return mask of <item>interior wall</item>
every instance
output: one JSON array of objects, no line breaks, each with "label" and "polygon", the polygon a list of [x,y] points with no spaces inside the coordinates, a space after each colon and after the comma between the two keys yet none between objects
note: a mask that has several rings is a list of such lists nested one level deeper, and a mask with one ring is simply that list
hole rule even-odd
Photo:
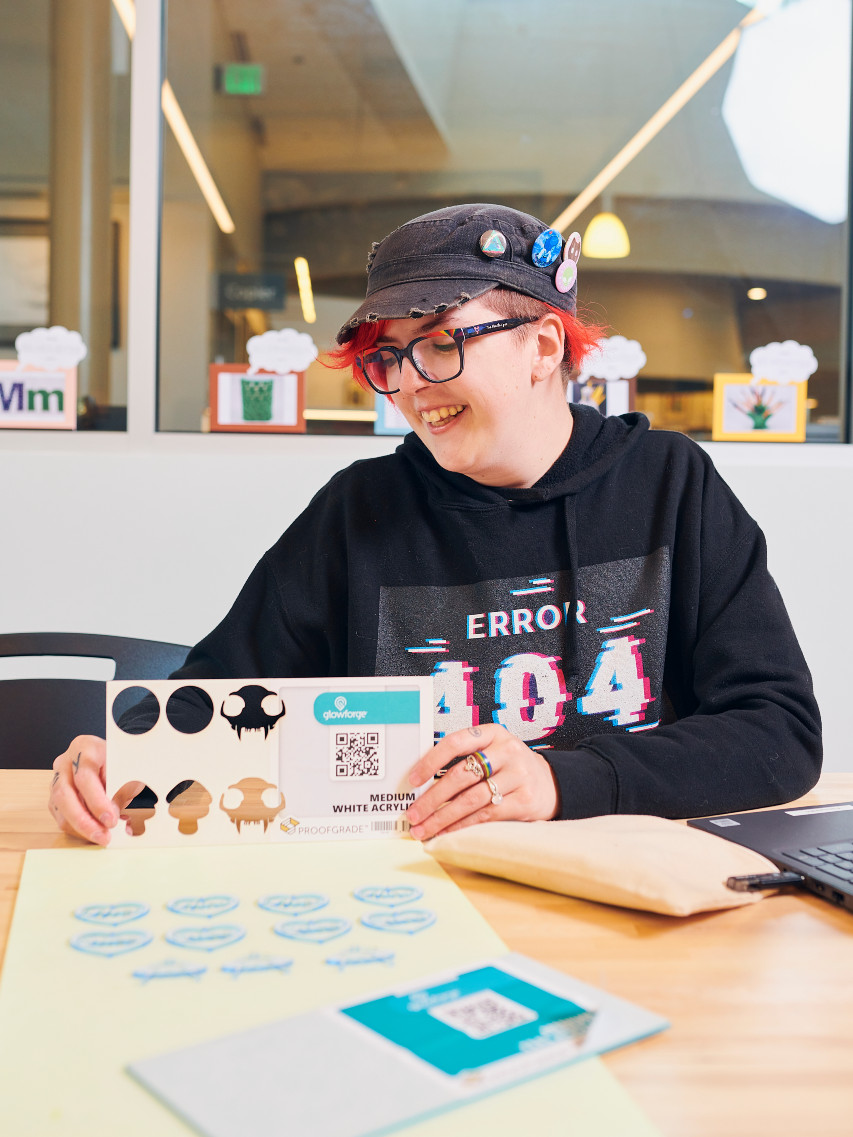
[{"label": "interior wall", "polygon": [[[191,644],[222,618],[256,561],[335,471],[357,459],[392,451],[397,439],[156,437],[146,450],[133,450],[124,437],[109,438],[64,438],[37,450],[12,438],[0,454],[0,531],[3,541],[3,584],[0,593],[0,628],[4,631],[85,631],[162,639]],[[771,565],[811,667],[826,726],[827,769],[850,769],[846,629],[839,617],[849,591],[853,530],[846,522],[853,497],[853,454],[847,446],[710,446],[717,466],[767,533]]]}]

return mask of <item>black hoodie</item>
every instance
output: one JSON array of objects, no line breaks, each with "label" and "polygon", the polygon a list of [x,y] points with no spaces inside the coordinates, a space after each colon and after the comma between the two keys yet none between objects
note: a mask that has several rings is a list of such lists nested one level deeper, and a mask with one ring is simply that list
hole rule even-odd
[{"label": "black hoodie", "polygon": [[650,430],[642,414],[605,418],[592,408],[573,406],[574,432],[561,458],[531,490],[498,490],[443,470],[413,433],[390,456],[357,462],[334,476],[255,568],[226,619],[193,649],[178,677],[285,677],[434,674],[436,737],[475,723],[498,721],[541,753],[556,773],[564,818],[623,812],[685,817],[788,802],[814,785],[820,771],[820,723],[809,674],[777,588],[767,570],[764,537],[698,446],[680,434]]}]

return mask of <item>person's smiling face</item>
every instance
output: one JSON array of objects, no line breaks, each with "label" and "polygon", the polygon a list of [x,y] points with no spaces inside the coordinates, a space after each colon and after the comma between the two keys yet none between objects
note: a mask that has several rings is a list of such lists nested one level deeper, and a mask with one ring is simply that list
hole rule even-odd
[{"label": "person's smiling face", "polygon": [[[532,485],[556,459],[568,439],[572,419],[563,392],[558,366],[562,356],[562,332],[555,317],[548,317],[524,330],[501,332],[472,339],[464,344],[464,368],[460,376],[442,384],[429,383],[405,360],[393,402],[442,467],[467,476],[483,484],[504,487]],[[417,336],[445,328],[466,327],[504,318],[477,300],[438,316],[389,321],[385,333],[378,342],[403,347]]]}]

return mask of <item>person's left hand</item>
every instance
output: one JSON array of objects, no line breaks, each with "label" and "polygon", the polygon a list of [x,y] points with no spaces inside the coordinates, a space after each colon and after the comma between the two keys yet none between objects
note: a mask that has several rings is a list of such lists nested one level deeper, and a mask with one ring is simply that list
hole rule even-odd
[{"label": "person's left hand", "polygon": [[454,759],[480,750],[492,766],[492,781],[501,799],[493,803],[493,792],[479,770],[475,773],[468,771],[464,757],[432,784],[407,810],[411,836],[419,840],[426,840],[442,832],[449,832],[482,822],[516,820],[551,820],[559,811],[559,793],[551,767],[540,755],[503,727],[489,724],[481,727],[475,726],[448,734],[417,762],[410,772],[409,781],[414,786],[422,786]]}]

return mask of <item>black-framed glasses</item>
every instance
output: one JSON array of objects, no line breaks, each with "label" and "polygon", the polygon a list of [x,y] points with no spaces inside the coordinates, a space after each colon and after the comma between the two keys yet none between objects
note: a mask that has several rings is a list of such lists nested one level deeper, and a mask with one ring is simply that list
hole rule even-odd
[{"label": "black-framed glasses", "polygon": [[443,383],[458,377],[464,368],[464,341],[480,336],[513,329],[536,321],[539,317],[528,316],[519,318],[508,318],[461,328],[449,328],[429,333],[415,338],[404,348],[387,345],[357,357],[357,365],[372,389],[381,394],[394,394],[400,390],[399,380],[404,360],[408,359],[423,378],[432,383]]}]

